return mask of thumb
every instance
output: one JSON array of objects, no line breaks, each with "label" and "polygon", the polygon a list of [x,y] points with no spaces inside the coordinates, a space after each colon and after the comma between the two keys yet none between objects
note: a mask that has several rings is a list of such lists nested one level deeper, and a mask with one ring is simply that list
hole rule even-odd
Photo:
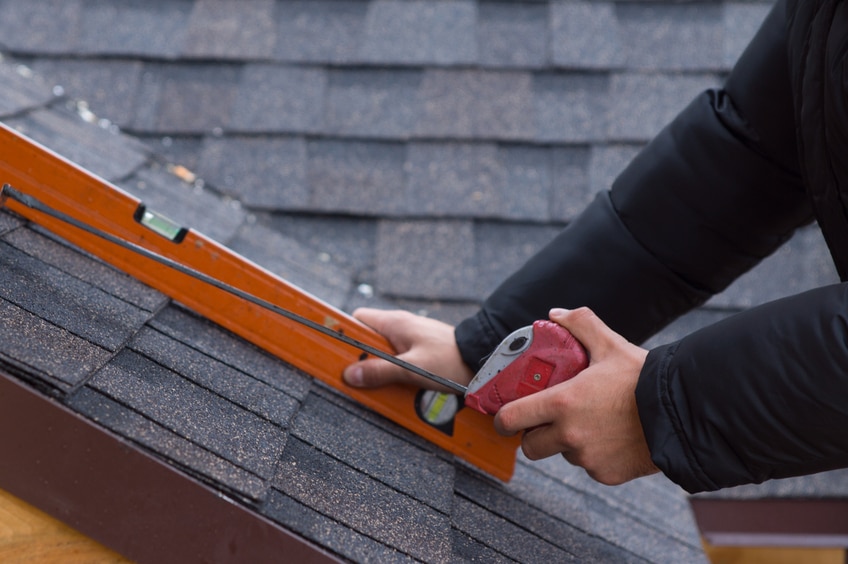
[{"label": "thumb", "polygon": [[550,319],[569,330],[580,343],[590,352],[590,356],[597,359],[610,347],[625,339],[607,326],[592,310],[586,307],[572,310],[554,308],[549,313]]},{"label": "thumb", "polygon": [[346,384],[353,387],[360,388],[372,388],[379,387],[400,381],[404,379],[403,375],[405,371],[401,368],[385,360],[376,358],[357,362],[346,367],[343,373],[343,378]]}]

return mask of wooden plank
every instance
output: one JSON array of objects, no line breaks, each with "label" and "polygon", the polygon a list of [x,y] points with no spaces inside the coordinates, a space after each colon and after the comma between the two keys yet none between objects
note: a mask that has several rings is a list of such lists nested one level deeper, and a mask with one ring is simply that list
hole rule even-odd
[{"label": "wooden plank", "polygon": [[834,548],[812,548],[736,546],[715,546],[702,540],[705,552],[711,564],[796,564],[800,563],[809,564],[844,564],[846,560],[846,553],[844,549]]},{"label": "wooden plank", "polygon": [[119,554],[90,539],[59,521],[0,489],[0,562],[8,564],[26,563],[99,564],[125,563],[130,562]]}]

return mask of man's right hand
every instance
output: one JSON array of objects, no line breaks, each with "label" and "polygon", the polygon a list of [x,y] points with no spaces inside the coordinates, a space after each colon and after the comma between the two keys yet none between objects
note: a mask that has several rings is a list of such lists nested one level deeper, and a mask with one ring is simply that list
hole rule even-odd
[{"label": "man's right hand", "polygon": [[[462,360],[455,340],[453,327],[443,322],[399,310],[390,311],[367,308],[359,308],[352,315],[387,338],[401,359],[448,379],[467,385],[474,375]],[[441,389],[438,385],[382,359],[373,358],[357,362],[346,368],[343,374],[344,381],[352,387],[372,388],[398,382],[407,382],[423,388]]]}]

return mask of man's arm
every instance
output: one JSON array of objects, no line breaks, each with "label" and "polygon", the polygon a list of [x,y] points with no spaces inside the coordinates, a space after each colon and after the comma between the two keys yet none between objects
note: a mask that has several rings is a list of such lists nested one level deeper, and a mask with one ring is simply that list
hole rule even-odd
[{"label": "man's arm", "polygon": [[724,89],[702,93],[636,157],[615,182],[609,195],[603,194],[561,234],[489,296],[478,314],[457,326],[456,337],[464,359],[473,368],[509,332],[546,315],[549,307],[590,307],[607,325],[633,342],[641,342],[676,317],[705,301],[776,249],[791,236],[795,228],[813,219],[798,170],[793,109],[786,59],[784,3],[779,1],[727,80]]}]

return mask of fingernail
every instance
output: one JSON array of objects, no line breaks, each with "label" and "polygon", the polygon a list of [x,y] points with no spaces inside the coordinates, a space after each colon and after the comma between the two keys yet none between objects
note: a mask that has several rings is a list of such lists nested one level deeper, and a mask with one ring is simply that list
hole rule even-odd
[{"label": "fingernail", "polygon": [[563,308],[554,308],[549,311],[549,316],[559,316],[566,315],[570,310]]},{"label": "fingernail", "polygon": [[343,378],[347,384],[352,386],[357,387],[361,386],[363,382],[363,372],[362,368],[358,366],[355,366],[344,371]]}]

